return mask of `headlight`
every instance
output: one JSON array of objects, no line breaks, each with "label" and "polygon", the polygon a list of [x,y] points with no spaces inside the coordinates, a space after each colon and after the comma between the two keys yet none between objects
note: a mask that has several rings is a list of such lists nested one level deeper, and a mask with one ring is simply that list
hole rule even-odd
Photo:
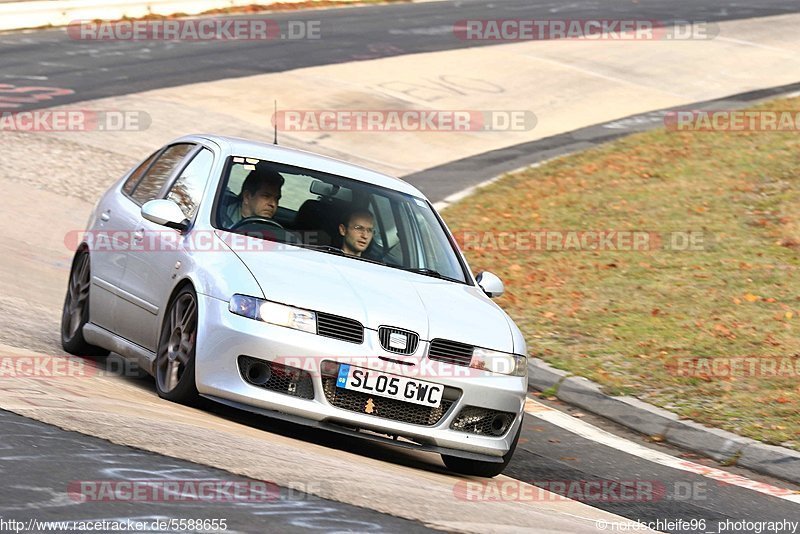
[{"label": "headlight", "polygon": [[485,370],[496,373],[514,376],[525,376],[527,372],[527,359],[525,356],[486,349],[476,347],[473,351],[470,367]]},{"label": "headlight", "polygon": [[317,333],[316,312],[297,308],[244,295],[236,294],[231,299],[229,303],[229,311],[235,314],[276,325],[292,328],[315,334]]}]

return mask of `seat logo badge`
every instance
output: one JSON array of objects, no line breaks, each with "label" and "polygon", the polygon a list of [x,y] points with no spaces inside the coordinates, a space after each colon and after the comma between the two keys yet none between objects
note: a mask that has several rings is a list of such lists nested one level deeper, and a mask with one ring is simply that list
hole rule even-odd
[{"label": "seat logo badge", "polygon": [[389,347],[400,350],[406,350],[407,346],[407,338],[405,334],[399,333],[391,333],[389,337]]},{"label": "seat logo badge", "polygon": [[364,411],[369,414],[372,414],[374,411],[374,402],[372,398],[369,398],[366,404]]}]

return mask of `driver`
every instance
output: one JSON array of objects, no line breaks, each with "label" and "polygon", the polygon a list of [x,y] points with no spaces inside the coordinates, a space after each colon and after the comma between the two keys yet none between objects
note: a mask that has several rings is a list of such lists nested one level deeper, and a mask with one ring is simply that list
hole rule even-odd
[{"label": "driver", "polygon": [[281,195],[281,189],[285,181],[279,173],[271,168],[267,162],[260,161],[252,171],[246,177],[243,184],[239,203],[233,203],[228,209],[226,214],[232,226],[246,218],[255,216],[270,219],[275,215]]},{"label": "driver", "polygon": [[339,233],[343,240],[342,250],[348,255],[359,256],[368,248],[372,240],[374,232],[374,219],[372,213],[365,209],[358,209],[349,213],[347,218],[344,223],[339,225]]}]

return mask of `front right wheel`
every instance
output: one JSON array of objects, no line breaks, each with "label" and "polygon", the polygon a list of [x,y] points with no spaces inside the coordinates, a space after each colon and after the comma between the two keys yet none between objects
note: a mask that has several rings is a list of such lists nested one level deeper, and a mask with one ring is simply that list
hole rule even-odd
[{"label": "front right wheel", "polygon": [[155,363],[155,379],[157,391],[160,397],[181,404],[194,404],[199,397],[195,381],[195,357],[198,322],[198,305],[196,293],[190,286],[186,286],[172,300],[166,313],[159,339]]},{"label": "front right wheel", "polygon": [[519,440],[522,428],[522,424],[520,424],[510,448],[506,454],[502,456],[502,462],[496,463],[472,460],[448,455],[442,455],[442,459],[448,469],[454,472],[465,475],[485,477],[491,478],[501,474],[511,460]]}]

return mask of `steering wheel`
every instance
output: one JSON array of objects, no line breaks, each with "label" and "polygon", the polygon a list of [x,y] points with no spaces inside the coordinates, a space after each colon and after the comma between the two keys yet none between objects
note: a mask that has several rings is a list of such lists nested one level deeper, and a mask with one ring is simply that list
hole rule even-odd
[{"label": "steering wheel", "polygon": [[258,216],[250,216],[242,219],[233,225],[229,229],[230,231],[234,231],[244,226],[251,224],[262,224],[274,226],[283,230],[284,229],[282,225],[276,221],[264,217]]}]

